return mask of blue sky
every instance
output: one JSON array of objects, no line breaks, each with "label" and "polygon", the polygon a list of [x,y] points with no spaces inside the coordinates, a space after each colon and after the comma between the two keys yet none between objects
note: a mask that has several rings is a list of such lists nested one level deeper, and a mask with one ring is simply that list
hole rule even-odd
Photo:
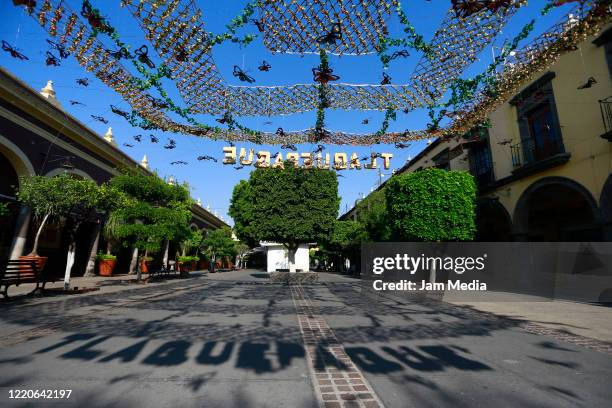
[{"label": "blue sky", "polygon": [[[111,125],[119,146],[138,162],[146,153],[151,167],[164,177],[172,176],[181,181],[187,181],[192,189],[192,197],[201,199],[204,207],[208,206],[226,219],[233,186],[243,179],[248,178],[251,167],[238,170],[221,164],[222,149],[228,143],[166,132],[152,132],[160,138],[160,144],[151,144],[146,137],[139,143],[132,139],[134,135],[152,133],[131,127],[124,119],[110,112],[110,103],[129,112],[129,106],[111,89],[81,68],[73,57],[63,60],[60,67],[46,67],[44,54],[50,48],[45,41],[49,37],[34,19],[8,1],[3,1],[0,7],[3,23],[0,29],[0,38],[21,50],[31,60],[21,61],[11,58],[7,52],[0,52],[0,64],[36,89],[42,88],[48,80],[52,79],[60,101],[66,110],[102,136]],[[272,85],[312,82],[311,68],[318,65],[318,55],[271,54],[262,44],[261,37],[244,49],[230,42],[216,47],[213,54],[217,65],[228,84],[244,85],[231,75],[233,65],[240,66],[256,79],[255,85]],[[329,63],[344,83],[379,83],[382,77],[383,67],[376,55],[331,57]],[[403,9],[420,34],[429,40],[439,26],[443,16],[451,1],[437,0],[404,1]],[[118,30],[123,41],[135,48],[147,43],[142,32],[127,10],[119,7],[120,0],[91,0],[92,4],[100,10]],[[531,18],[537,18],[534,34],[540,33],[553,24],[569,6],[563,6],[541,19],[537,14],[546,1],[535,0],[519,11],[499,34],[492,45],[500,46],[505,39],[512,39]],[[327,110],[326,123],[329,129],[361,133],[375,132],[380,128],[385,112],[336,111]],[[339,192],[342,199],[340,213],[353,206],[354,201],[377,185],[379,177],[375,170],[347,171],[339,179]],[[224,32],[224,25],[241,12],[247,1],[211,1],[197,0],[198,6],[202,9],[207,30],[216,33]],[[285,116],[236,118],[239,122],[253,129],[273,131],[280,127],[286,130],[304,129],[315,125],[315,111]],[[363,155],[373,152],[391,152],[395,154],[391,162],[392,168],[400,168],[410,156],[414,156],[426,146],[425,141],[414,143],[407,149],[397,149],[392,145],[377,145],[372,147],[328,146],[326,152],[341,151]],[[409,50],[411,57],[393,61],[386,72],[393,78],[393,83],[407,83],[420,56],[416,50]],[[396,122],[392,122],[388,130],[421,129],[429,122],[425,110],[417,110],[406,114],[398,112]],[[464,77],[472,76],[483,70],[492,59],[492,49],[489,45],[483,51],[476,62],[466,70]],[[178,105],[184,106],[173,83],[168,80],[163,84]],[[401,27],[395,15],[387,22],[391,34],[396,37]],[[279,151],[281,146],[255,146],[240,142],[237,147],[255,148],[260,150]],[[267,73],[256,70],[263,59],[269,62],[273,68]],[[168,151],[162,147],[169,138],[176,140],[178,148]],[[195,160],[198,155],[210,155],[219,159],[218,163]],[[215,125],[214,117],[198,114],[197,119],[204,123]],[[91,79],[88,88],[77,85],[75,79],[84,77]],[[109,126],[91,119],[90,115],[102,116],[109,120]],[[73,9],[80,10],[80,0],[66,0]],[[257,33],[256,27],[249,25],[240,33]],[[299,145],[299,151],[312,151],[312,145]],[[175,160],[188,161],[188,165],[170,165]],[[78,100],[87,106],[70,105],[69,100]],[[369,125],[362,125],[363,119],[369,119]],[[131,143],[134,147],[125,147],[122,143]],[[387,178],[390,170],[384,172]]]}]

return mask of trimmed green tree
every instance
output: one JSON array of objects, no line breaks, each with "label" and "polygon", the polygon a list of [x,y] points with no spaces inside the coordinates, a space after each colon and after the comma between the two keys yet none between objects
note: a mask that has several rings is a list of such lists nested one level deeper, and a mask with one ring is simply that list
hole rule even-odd
[{"label": "trimmed green tree", "polygon": [[249,196],[253,205],[252,212],[241,212],[241,206],[233,199],[229,210],[240,216],[250,227],[249,233],[256,242],[264,241],[281,243],[288,249],[290,271],[295,271],[295,253],[301,243],[321,242],[329,239],[338,214],[339,204],[337,176],[334,171],[314,168],[310,169],[297,168],[288,160],[283,168],[268,169],[260,168],[252,172],[249,179]]},{"label": "trimmed green tree", "polygon": [[37,256],[40,235],[50,220],[55,220],[65,225],[69,234],[69,243],[64,281],[64,286],[67,290],[70,285],[70,276],[75,257],[76,245],[76,231],[83,222],[94,219],[96,215],[96,210],[101,198],[99,187],[92,180],[82,179],[66,173],[53,177],[36,176],[22,177],[20,185],[20,189],[17,195],[19,200],[31,208],[35,218],[39,223],[32,250],[28,256]]},{"label": "trimmed green tree", "polygon": [[388,241],[391,236],[391,229],[387,217],[387,208],[385,194],[384,190],[378,190],[373,192],[357,204],[356,208],[357,220],[366,230],[368,235],[367,239],[375,242]]},{"label": "trimmed green tree", "polygon": [[141,277],[141,271],[137,260],[139,251],[144,251],[145,258],[149,253],[154,253],[160,250],[162,242],[187,235],[191,216],[190,208],[192,204],[187,187],[182,185],[170,185],[155,175],[148,175],[135,173],[117,176],[110,180],[110,185],[132,198],[131,204],[117,210],[112,214],[116,224],[113,229],[113,235],[120,240],[125,247],[134,247],[134,254],[130,274],[136,270],[138,281]]},{"label": "trimmed green tree", "polygon": [[234,257],[236,254],[236,247],[235,242],[232,238],[232,230],[228,227],[223,227],[215,230],[209,231],[203,243],[205,247],[205,253],[210,260],[212,265],[211,267],[214,269],[214,264],[217,259],[225,259]]},{"label": "trimmed green tree", "polygon": [[447,171],[435,168],[430,168],[421,171],[393,176],[387,183],[385,187],[386,204],[388,219],[392,229],[394,239],[410,241],[463,241],[472,240],[476,231],[475,222],[475,203],[477,192],[477,188],[473,178],[469,173],[461,171]]},{"label": "trimmed green tree", "polygon": [[344,260],[348,258],[353,265],[359,265],[361,243],[368,240],[369,235],[364,225],[360,222],[348,221],[336,221],[330,239],[322,245],[323,249],[331,255],[335,261],[336,270],[343,272],[343,268]]}]

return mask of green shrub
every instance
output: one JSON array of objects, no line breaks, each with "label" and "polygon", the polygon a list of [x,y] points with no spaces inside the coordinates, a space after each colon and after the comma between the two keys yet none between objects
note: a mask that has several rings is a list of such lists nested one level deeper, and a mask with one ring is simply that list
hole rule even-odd
[{"label": "green shrub", "polygon": [[96,256],[96,260],[100,261],[101,260],[116,260],[116,255],[106,254],[102,252],[98,252],[98,253]]},{"label": "green shrub", "polygon": [[420,241],[461,241],[472,240],[476,231],[475,222],[475,202],[477,190],[473,177],[469,173],[461,171],[447,171],[435,168],[430,168],[421,171],[394,176],[390,179],[385,187],[386,204],[389,220],[393,234],[393,238],[397,240]]},{"label": "green shrub", "polygon": [[201,259],[197,256],[179,256],[178,259],[179,262],[188,263],[193,262],[197,262]]}]

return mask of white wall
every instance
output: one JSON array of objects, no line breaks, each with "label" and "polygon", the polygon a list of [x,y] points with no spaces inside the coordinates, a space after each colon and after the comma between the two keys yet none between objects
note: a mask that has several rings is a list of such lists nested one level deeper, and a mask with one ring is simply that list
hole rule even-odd
[{"label": "white wall", "polygon": [[[289,269],[288,256],[288,252],[285,247],[279,244],[266,244],[267,250],[267,272],[273,272],[279,269]],[[305,271],[309,270],[309,244],[301,244],[296,252],[295,259],[295,269],[299,269]]]}]

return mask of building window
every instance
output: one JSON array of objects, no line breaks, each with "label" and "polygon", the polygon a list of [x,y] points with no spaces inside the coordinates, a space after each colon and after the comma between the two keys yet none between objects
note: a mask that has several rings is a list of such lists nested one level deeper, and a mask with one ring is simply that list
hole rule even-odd
[{"label": "building window", "polygon": [[474,177],[478,185],[482,187],[494,181],[493,165],[488,132],[487,128],[483,127],[472,129],[464,138],[467,140],[463,142],[462,146],[468,150],[468,156],[470,172]]},{"label": "building window", "polygon": [[565,152],[557,113],[551,81],[555,74],[550,72],[538,80],[514,98],[510,103],[516,106],[521,142],[512,146],[512,158],[514,166],[523,166],[544,160],[557,154]]},{"label": "building window", "polygon": [[469,154],[469,158],[470,172],[474,177],[478,185],[483,186],[494,181],[492,158],[491,152],[488,139],[474,144],[470,147]]},{"label": "building window", "polygon": [[542,160],[555,154],[560,152],[560,148],[559,144],[560,138],[556,132],[556,125],[551,111],[551,107],[549,103],[543,103],[535,108],[524,116],[528,126],[528,137],[521,137],[524,143],[523,150],[525,156],[531,161],[537,161]]},{"label": "building window", "polygon": [[450,170],[450,158],[449,149],[447,148],[435,156],[434,156],[432,160],[434,163],[434,167],[445,170]]}]

